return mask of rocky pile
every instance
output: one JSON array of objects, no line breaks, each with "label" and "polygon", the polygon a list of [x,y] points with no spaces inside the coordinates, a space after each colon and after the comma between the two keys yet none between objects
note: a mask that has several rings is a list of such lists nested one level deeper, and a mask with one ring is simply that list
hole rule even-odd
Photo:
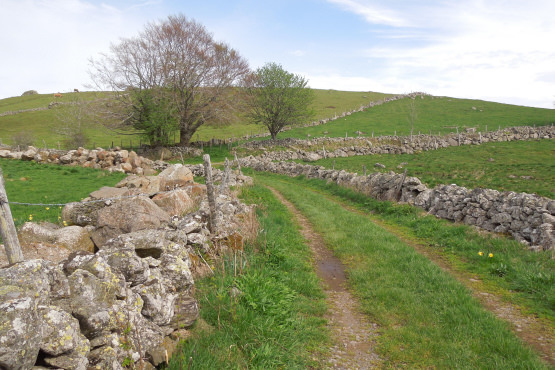
[{"label": "rocky pile", "polygon": [[215,254],[217,245],[224,245],[226,240],[241,241],[239,219],[252,210],[225,191],[218,195],[217,200],[221,228],[211,235],[207,227],[209,214],[204,185],[194,184],[191,171],[180,164],[166,168],[159,176],[129,176],[113,188],[106,187],[94,192],[85,200],[67,205],[62,212],[64,223],[72,226],[25,224],[19,232],[25,255],[38,244],[54,252],[43,254],[41,259],[32,259],[0,269],[0,368],[15,369],[43,368],[74,369],[119,369],[141,363],[148,368],[159,365],[170,357],[179,340],[198,317],[198,305],[192,294],[193,274],[207,267],[201,254]]},{"label": "rocky pile", "polygon": [[555,249],[555,200],[526,193],[504,192],[487,189],[476,189],[472,190],[456,185],[439,185],[430,189],[417,178],[394,173],[373,173],[366,176],[362,176],[344,171],[330,170],[323,167],[287,162],[278,162],[264,161],[251,156],[240,160],[242,166],[250,167],[260,171],[266,171],[293,176],[303,175],[309,178],[317,178],[335,182],[341,186],[345,186],[378,199],[400,201],[415,205],[438,217],[475,226],[490,231],[510,234],[517,240],[529,246],[533,250]]},{"label": "rocky pile", "polygon": [[107,150],[100,148],[92,150],[81,148],[74,150],[66,151],[37,149],[37,148],[30,146],[26,151],[14,151],[6,149],[0,150],[0,158],[8,158],[32,161],[40,163],[48,163],[99,169],[104,169],[113,172],[118,172],[131,173],[141,175],[152,175],[156,172],[153,168],[154,162],[146,158],[139,156],[135,151],[122,150],[116,147],[114,150]]}]

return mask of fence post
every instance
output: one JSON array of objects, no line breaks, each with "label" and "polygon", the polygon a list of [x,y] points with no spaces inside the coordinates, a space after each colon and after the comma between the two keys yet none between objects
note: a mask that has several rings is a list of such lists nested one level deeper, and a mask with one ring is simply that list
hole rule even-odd
[{"label": "fence post", "polygon": [[22,251],[20,246],[8,201],[7,195],[4,186],[4,180],[2,170],[0,167],[0,234],[4,243],[5,249],[9,263],[11,264],[23,261],[24,259]]},{"label": "fence post", "polygon": [[211,233],[215,233],[217,226],[216,206],[215,199],[215,193],[214,186],[212,178],[212,171],[210,159],[210,154],[204,154],[203,157],[204,163],[205,177],[205,181],[207,189],[207,194],[209,206],[210,214],[209,225],[209,229]]},{"label": "fence post", "polygon": [[242,175],[240,162],[239,162],[236,151],[234,154],[234,158],[237,166],[238,168],[239,173]]}]

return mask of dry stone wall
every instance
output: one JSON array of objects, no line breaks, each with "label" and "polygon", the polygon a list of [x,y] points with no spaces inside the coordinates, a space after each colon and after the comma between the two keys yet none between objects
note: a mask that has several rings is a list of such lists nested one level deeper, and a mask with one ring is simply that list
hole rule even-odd
[{"label": "dry stone wall", "polygon": [[[483,143],[543,139],[555,139],[555,127],[550,126],[528,127],[530,126],[513,127],[485,133],[475,132],[454,133],[441,136],[423,134],[410,136],[383,136],[372,138],[365,137],[353,138],[316,138],[311,140],[289,139],[270,141],[259,141],[246,143],[242,146],[253,149],[262,149],[266,150],[259,158],[269,160],[303,160],[309,162],[325,158],[333,158],[379,154],[413,154],[417,152],[433,150],[454,146],[467,145],[479,145]],[[283,151],[266,151],[273,146],[283,146],[295,149]]]},{"label": "dry stone wall", "polygon": [[187,335],[186,329],[198,318],[198,305],[192,294],[195,270],[210,269],[203,261],[202,255],[217,253],[215,245],[224,245],[226,238],[241,240],[239,220],[252,210],[223,189],[216,199],[221,228],[211,235],[207,226],[209,214],[204,185],[196,184],[189,169],[179,164],[168,167],[157,176],[131,175],[112,188],[106,187],[92,193],[83,201],[66,205],[62,213],[65,228],[59,225],[26,223],[19,232],[25,257],[38,244],[55,252],[0,268],[0,369],[29,369],[35,366],[62,369],[123,369],[124,365],[151,369],[166,361],[176,347],[179,339]]},{"label": "dry stone wall", "polygon": [[34,161],[38,163],[47,163],[107,170],[113,172],[118,172],[131,173],[141,175],[153,175],[157,167],[156,162],[140,156],[134,151],[123,150],[116,147],[112,150],[108,150],[100,148],[90,150],[83,148],[67,151],[41,149],[30,146],[24,151],[20,151],[7,149],[0,149],[0,158],[6,158],[30,161]]},{"label": "dry stone wall", "polygon": [[455,185],[438,185],[431,190],[417,178],[394,173],[374,173],[364,176],[344,171],[331,170],[323,167],[291,162],[272,162],[250,156],[239,160],[242,166],[250,167],[258,171],[265,171],[293,176],[303,175],[309,178],[316,178],[334,182],[380,200],[389,200],[405,202],[417,206],[438,217],[475,226],[488,231],[510,234],[517,240],[529,246],[534,250],[555,248],[555,200],[526,193],[504,192],[487,189],[469,189]]}]

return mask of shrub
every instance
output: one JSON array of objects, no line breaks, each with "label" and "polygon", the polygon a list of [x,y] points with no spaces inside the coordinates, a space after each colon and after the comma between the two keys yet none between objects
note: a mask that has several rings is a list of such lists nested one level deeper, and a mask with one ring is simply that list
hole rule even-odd
[{"label": "shrub", "polygon": [[29,146],[33,145],[33,143],[35,140],[34,136],[31,132],[27,131],[21,131],[12,136],[12,144],[15,149],[19,146],[20,150],[26,150]]}]

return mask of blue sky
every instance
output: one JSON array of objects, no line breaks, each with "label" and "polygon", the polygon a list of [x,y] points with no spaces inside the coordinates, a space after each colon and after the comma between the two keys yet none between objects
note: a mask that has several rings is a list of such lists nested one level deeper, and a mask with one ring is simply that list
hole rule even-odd
[{"label": "blue sky", "polygon": [[34,89],[42,93],[71,91],[75,88],[83,89],[88,82],[88,59],[107,51],[111,42],[117,42],[120,37],[134,36],[149,22],[162,19],[172,14],[182,13],[200,22],[220,41],[225,41],[248,60],[253,69],[267,62],[278,62],[287,70],[305,76],[313,88],[400,93],[422,91],[435,95],[480,99],[516,104],[552,108],[555,100],[555,0],[391,0],[387,1],[367,0],[136,0],[0,0],[0,98],[20,95],[23,91]]}]

